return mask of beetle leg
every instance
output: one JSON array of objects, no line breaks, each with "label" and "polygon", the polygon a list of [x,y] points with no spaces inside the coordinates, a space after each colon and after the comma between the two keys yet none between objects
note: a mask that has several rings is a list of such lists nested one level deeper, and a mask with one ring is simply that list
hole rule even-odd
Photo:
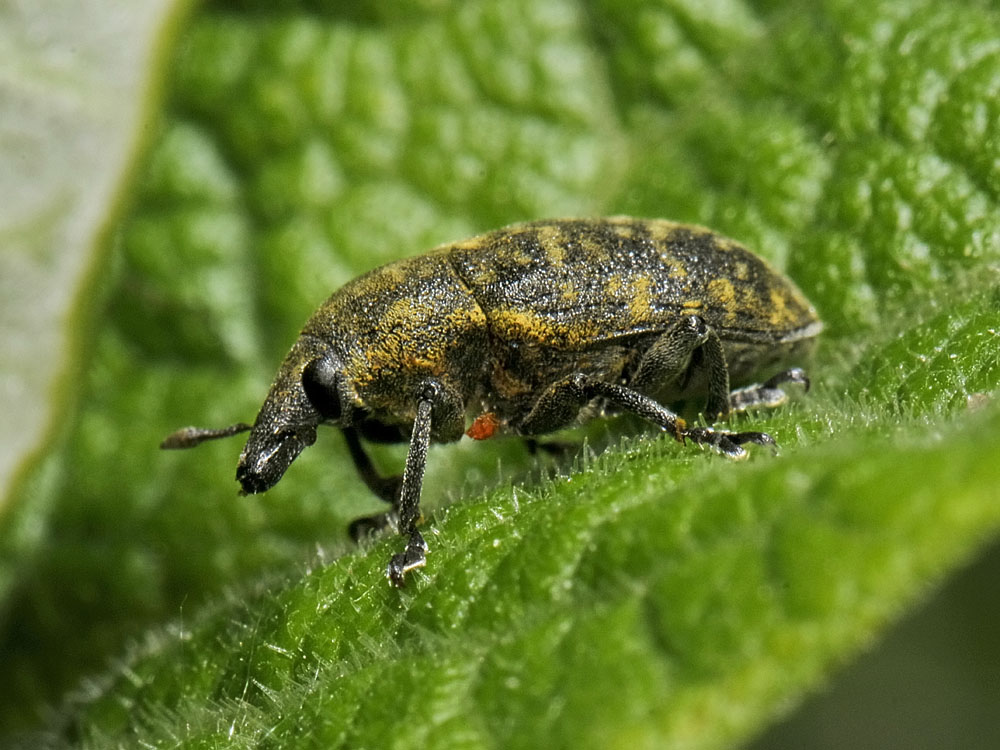
[{"label": "beetle leg", "polygon": [[581,373],[577,373],[556,382],[549,386],[537,400],[528,414],[517,426],[517,431],[524,435],[536,435],[554,431],[570,425],[577,417],[581,409],[596,397],[603,397],[623,408],[660,425],[680,439],[684,421],[651,398],[629,387],[597,381]]},{"label": "beetle leg", "polygon": [[629,381],[629,386],[644,391],[653,390],[666,384],[685,371],[695,350],[701,349],[704,367],[708,369],[708,398],[705,409],[706,416],[712,419],[725,418],[732,411],[740,412],[755,406],[775,407],[787,400],[787,394],[779,387],[786,383],[798,383],[809,389],[809,380],[802,369],[794,368],[778,373],[763,383],[747,386],[730,392],[728,370],[720,339],[700,316],[693,315],[685,318],[657,338],[641,359],[635,374]]},{"label": "beetle leg", "polygon": [[405,583],[405,575],[411,570],[424,566],[426,562],[427,543],[416,527],[421,515],[419,504],[428,451],[432,433],[432,421],[442,435],[462,434],[463,407],[458,393],[438,380],[429,379],[425,383],[418,403],[398,500],[395,507],[398,517],[399,533],[410,538],[404,552],[394,555],[388,565],[386,574],[392,584],[401,588]]},{"label": "beetle leg", "polygon": [[563,379],[548,386],[537,399],[529,412],[516,426],[516,430],[522,435],[528,436],[549,433],[570,425],[578,417],[580,410],[595,397],[589,394],[587,389],[590,379],[580,373]]},{"label": "beetle leg", "polygon": [[743,411],[749,408],[758,406],[771,407],[779,406],[787,400],[787,395],[780,386],[786,383],[796,383],[802,385],[807,392],[810,387],[810,382],[805,372],[800,368],[794,368],[780,372],[763,383],[751,385],[733,391],[730,395],[730,404],[733,411]]},{"label": "beetle leg", "polygon": [[351,457],[360,477],[371,491],[382,500],[388,503],[396,503],[402,481],[402,475],[387,477],[380,476],[361,444],[357,431],[353,428],[346,427],[342,429]]},{"label": "beetle leg", "polygon": [[736,433],[725,431],[717,431],[707,427],[693,427],[682,430],[681,439],[690,439],[694,442],[709,445],[730,458],[741,459],[746,457],[746,452],[741,446],[746,443],[752,443],[769,446],[776,450],[777,445],[774,439],[767,433],[750,431]]},{"label": "beetle leg", "polygon": [[412,570],[422,567],[426,564],[426,554],[428,547],[422,535],[418,530],[414,529],[410,534],[408,542],[404,552],[394,555],[387,568],[386,576],[395,587],[400,588],[405,587],[405,575]]},{"label": "beetle leg", "polygon": [[[357,430],[351,427],[343,427],[342,431],[353,462],[360,477],[368,488],[380,499],[395,506],[398,500],[402,479],[401,475],[383,477],[378,473],[361,443]],[[349,536],[356,542],[394,524],[396,517],[395,510],[354,519],[348,527]]]},{"label": "beetle leg", "polygon": [[739,432],[718,431],[705,427],[688,427],[685,421],[652,398],[625,386],[593,380],[581,373],[556,382],[545,391],[518,429],[525,434],[533,434],[537,430],[543,432],[560,428],[569,423],[584,405],[595,398],[604,398],[620,407],[658,425],[681,441],[689,439],[696,443],[709,445],[731,458],[743,458],[747,454],[742,444],[749,443],[774,446],[775,442],[769,434],[758,432]]},{"label": "beetle leg", "polygon": [[703,359],[703,366],[707,368],[708,396],[705,412],[711,418],[727,416],[730,410],[728,367],[719,337],[700,316],[690,314],[659,336],[643,355],[634,374],[629,380],[630,387],[643,391],[653,391],[669,383],[687,371],[693,353],[700,348]]},{"label": "beetle leg", "polygon": [[709,445],[731,458],[744,458],[747,452],[741,446],[746,443],[775,446],[775,441],[769,434],[758,432],[741,432],[717,431],[707,427],[687,427],[686,423],[675,414],[651,398],[624,386],[601,382],[592,382],[586,389],[595,396],[600,396],[672,433],[680,442],[689,439],[696,443]]},{"label": "beetle leg", "polygon": [[392,584],[398,587],[403,587],[405,574],[411,570],[423,566],[426,562],[425,554],[427,546],[416,527],[416,523],[420,516],[419,501],[431,432],[431,416],[434,403],[431,398],[425,397],[418,402],[417,411],[403,474],[401,489],[397,507],[400,533],[410,537],[405,551],[393,556],[389,563],[386,574]]}]

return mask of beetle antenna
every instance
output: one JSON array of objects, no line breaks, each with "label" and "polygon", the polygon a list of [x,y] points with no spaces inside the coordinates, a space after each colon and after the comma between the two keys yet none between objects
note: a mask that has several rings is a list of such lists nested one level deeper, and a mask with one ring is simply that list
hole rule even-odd
[{"label": "beetle antenna", "polygon": [[192,427],[181,428],[167,436],[160,444],[160,449],[184,449],[193,447],[205,441],[229,437],[252,429],[251,425],[241,422],[221,429],[211,429]]}]

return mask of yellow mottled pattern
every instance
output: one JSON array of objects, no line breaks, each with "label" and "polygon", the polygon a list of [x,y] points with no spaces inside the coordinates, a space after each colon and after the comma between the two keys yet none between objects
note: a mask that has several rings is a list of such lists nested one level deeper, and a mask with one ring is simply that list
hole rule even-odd
[{"label": "yellow mottled pattern", "polygon": [[664,220],[653,220],[646,223],[649,231],[651,239],[658,245],[662,246],[668,244],[678,229],[687,229],[693,231],[699,229],[691,225],[683,225],[675,222]]},{"label": "yellow mottled pattern", "polygon": [[474,237],[466,240],[440,245],[434,249],[435,251],[446,250],[478,250],[482,245],[482,241],[481,237]]},{"label": "yellow mottled pattern", "polygon": [[560,227],[552,226],[545,226],[537,230],[537,235],[540,245],[544,248],[550,262],[554,266],[562,265],[565,261],[565,234]]},{"label": "yellow mottled pattern", "polygon": [[798,322],[799,316],[796,311],[789,308],[787,295],[778,290],[771,290],[770,295],[769,320],[774,327],[780,330],[786,328],[791,327]]},{"label": "yellow mottled pattern", "polygon": [[727,237],[715,233],[710,230],[704,229],[704,234],[710,234],[713,236],[716,245],[719,250],[729,252],[735,250],[744,250],[745,248],[739,243]]},{"label": "yellow mottled pattern", "polygon": [[494,364],[491,373],[491,382],[498,395],[506,399],[513,399],[524,394],[533,392],[533,385],[529,379],[517,377],[515,373],[505,367],[499,361]]},{"label": "yellow mottled pattern", "polygon": [[[591,350],[598,342],[645,331],[666,330],[680,314],[699,314],[723,336],[740,337],[742,331],[779,332],[803,330],[808,338],[816,334],[803,328],[815,319],[815,312],[793,285],[736,242],[703,227],[669,221],[613,217],[607,220],[535,222],[511,227],[440,247],[425,255],[398,261],[357,279],[328,301],[317,318],[340,321],[340,330],[364,344],[348,348],[348,367],[360,388],[386,377],[408,381],[423,375],[468,371],[475,358],[467,354],[458,366],[455,351],[470,351],[488,336],[517,345],[562,352]],[[502,390],[519,391],[525,384],[511,381]],[[659,262],[650,261],[650,242]],[[320,330],[316,333],[336,338],[335,332]]]},{"label": "yellow mottled pattern", "polygon": [[623,239],[632,240],[635,235],[635,227],[636,225],[634,220],[624,220],[620,222],[611,222],[616,225],[613,229],[617,235]]},{"label": "yellow mottled pattern", "polygon": [[[443,376],[455,370],[456,344],[472,336],[481,335],[487,324],[485,315],[469,292],[455,277],[447,261],[448,248],[440,248],[427,254],[389,264],[358,278],[332,296],[307,325],[305,331],[310,334],[344,340],[345,345],[354,337],[365,344],[358,346],[346,346],[344,368],[358,390],[363,391],[372,384],[388,378],[408,380],[430,375]],[[328,321],[338,321],[337,330],[328,330]]]},{"label": "yellow mottled pattern", "polygon": [[365,353],[368,372],[396,371],[405,376],[446,375],[449,371],[449,356],[452,352],[454,342],[461,340],[466,332],[483,330],[486,325],[485,314],[477,307],[456,308],[444,314],[434,307],[400,300],[393,304],[379,327],[382,334],[374,345],[368,348]]},{"label": "yellow mottled pattern", "polygon": [[544,343],[549,346],[562,349],[570,349],[582,347],[591,342],[599,339],[604,332],[598,322],[588,323],[574,322],[570,324],[556,324],[551,317],[538,315],[530,311],[518,311],[510,308],[496,311],[491,319],[491,328],[499,337],[507,340]]},{"label": "yellow mottled pattern", "polygon": [[707,292],[713,305],[725,311],[725,321],[728,325],[738,317],[736,313],[737,307],[737,293],[731,281],[727,279],[721,278],[711,280],[707,285]]},{"label": "yellow mottled pattern", "polygon": [[653,305],[653,297],[652,292],[654,288],[653,281],[647,276],[633,278],[631,288],[632,296],[629,302],[629,315],[633,325],[638,325],[648,320],[649,312]]},{"label": "yellow mottled pattern", "polygon": [[668,269],[668,277],[674,279],[681,279],[688,276],[688,272],[684,265],[681,262],[671,258],[664,257],[664,262]]}]

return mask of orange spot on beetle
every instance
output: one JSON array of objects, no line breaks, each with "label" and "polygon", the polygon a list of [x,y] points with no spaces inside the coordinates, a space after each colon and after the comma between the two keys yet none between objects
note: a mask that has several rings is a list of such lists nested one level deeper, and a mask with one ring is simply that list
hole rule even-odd
[{"label": "orange spot on beetle", "polygon": [[477,440],[483,440],[488,439],[495,435],[500,425],[497,415],[491,412],[487,412],[477,417],[470,426],[465,434],[471,438]]}]

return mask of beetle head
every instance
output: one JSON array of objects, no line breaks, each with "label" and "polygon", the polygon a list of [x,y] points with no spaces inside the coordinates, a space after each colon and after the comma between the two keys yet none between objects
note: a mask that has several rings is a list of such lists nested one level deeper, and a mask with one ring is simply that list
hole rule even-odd
[{"label": "beetle head", "polygon": [[244,494],[254,494],[266,491],[275,485],[298,455],[316,440],[316,428],[321,423],[337,423],[341,421],[344,388],[338,360],[331,354],[311,359],[294,349],[280,370],[257,417],[239,461],[236,476]]}]

